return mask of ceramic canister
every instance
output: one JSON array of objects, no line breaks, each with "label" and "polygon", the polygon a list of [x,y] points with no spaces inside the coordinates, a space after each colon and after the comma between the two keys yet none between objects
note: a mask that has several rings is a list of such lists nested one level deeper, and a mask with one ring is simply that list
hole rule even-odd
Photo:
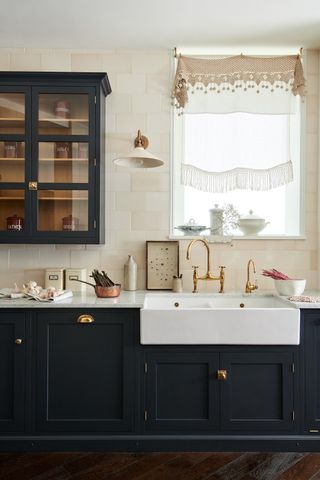
[{"label": "ceramic canister", "polygon": [[222,235],[223,233],[223,210],[224,209],[220,208],[216,203],[215,208],[209,210],[210,214],[210,230],[212,235]]}]

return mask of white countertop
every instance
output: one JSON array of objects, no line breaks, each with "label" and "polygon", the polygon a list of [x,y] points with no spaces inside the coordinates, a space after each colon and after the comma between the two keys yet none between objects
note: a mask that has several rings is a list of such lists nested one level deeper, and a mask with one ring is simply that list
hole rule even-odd
[{"label": "white countertop", "polygon": [[72,297],[64,300],[52,302],[41,302],[31,299],[21,298],[23,299],[0,299],[0,308],[77,308],[142,308],[146,291],[136,291],[134,292],[122,291],[119,297],[113,298],[99,298],[94,295],[96,294],[76,294]]},{"label": "white countertop", "polygon": [[[122,291],[119,297],[115,298],[98,298],[93,294],[76,294],[71,298],[55,302],[39,302],[32,299],[0,299],[0,308],[143,308],[145,295],[149,293],[170,295],[177,297],[181,294],[168,291],[155,291],[139,290],[134,292]],[[302,309],[320,309],[320,303],[294,302],[287,302],[292,303],[296,307]],[[253,296],[270,296],[275,294],[271,291],[261,291],[249,294]],[[241,294],[244,297],[249,295],[242,292],[226,292],[224,295],[232,296]],[[320,292],[311,291],[303,294],[314,297],[320,297]],[[205,293],[201,294],[212,297],[222,295],[217,293]],[[184,292],[184,294],[193,294],[190,292]],[[288,297],[280,297],[285,299]]]}]

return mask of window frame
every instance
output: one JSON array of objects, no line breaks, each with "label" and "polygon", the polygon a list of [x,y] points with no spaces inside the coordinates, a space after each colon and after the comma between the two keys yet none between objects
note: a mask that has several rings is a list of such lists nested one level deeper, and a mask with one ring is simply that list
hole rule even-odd
[{"label": "window frame", "polygon": [[[299,234],[295,235],[266,235],[262,234],[249,236],[241,235],[224,236],[219,238],[208,234],[200,236],[205,238],[211,243],[224,243],[232,239],[237,240],[306,240],[306,228],[305,230],[306,218],[305,202],[306,192],[306,102],[301,100],[300,105],[300,182],[299,193],[300,197],[299,206]],[[172,104],[171,111],[171,134],[170,157],[170,228],[169,239],[188,239],[199,238],[200,235],[188,236],[177,234],[174,228],[174,211],[183,195],[181,191],[184,187],[177,179],[178,173],[178,163],[183,157],[183,125],[180,118],[177,114],[176,108]],[[174,73],[176,67],[176,58],[172,63]],[[305,71],[307,71],[306,60],[304,57],[303,62]],[[180,141],[176,141],[179,137]],[[196,53],[192,52],[193,56]]]}]

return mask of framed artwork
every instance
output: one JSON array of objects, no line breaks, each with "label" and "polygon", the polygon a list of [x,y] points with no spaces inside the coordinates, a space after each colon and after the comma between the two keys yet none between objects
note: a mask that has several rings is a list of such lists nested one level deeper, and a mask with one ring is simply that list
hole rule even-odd
[{"label": "framed artwork", "polygon": [[146,288],[149,290],[171,290],[173,277],[174,275],[179,276],[179,241],[146,241]]}]

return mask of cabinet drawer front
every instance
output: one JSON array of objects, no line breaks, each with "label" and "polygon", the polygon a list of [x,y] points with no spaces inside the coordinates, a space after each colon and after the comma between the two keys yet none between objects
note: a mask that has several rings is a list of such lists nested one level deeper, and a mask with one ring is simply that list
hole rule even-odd
[{"label": "cabinet drawer front", "polygon": [[25,366],[26,362],[25,349],[25,314],[4,311],[0,315],[0,431],[3,432],[23,431],[25,415],[24,413],[25,405]]},{"label": "cabinet drawer front", "polygon": [[176,353],[163,351],[146,354],[145,359],[146,402],[145,421],[145,430],[150,431],[154,430],[173,431],[180,431],[187,430],[191,431],[216,430],[218,417],[218,391],[215,379],[218,362],[218,354],[194,353]]},{"label": "cabinet drawer front", "polygon": [[231,431],[274,431],[283,430],[291,431],[294,427],[293,400],[293,354],[289,352],[264,353],[260,352],[240,353],[221,353],[220,366],[227,371],[227,380],[221,383],[221,429]]},{"label": "cabinet drawer front", "polygon": [[[37,375],[39,387],[37,425],[40,430],[61,431],[104,431],[131,430],[133,414],[133,375],[131,371],[133,367],[133,317],[129,311],[77,311],[73,310],[69,312],[37,314],[38,340],[38,362]],[[81,318],[90,321],[80,322]]]}]

